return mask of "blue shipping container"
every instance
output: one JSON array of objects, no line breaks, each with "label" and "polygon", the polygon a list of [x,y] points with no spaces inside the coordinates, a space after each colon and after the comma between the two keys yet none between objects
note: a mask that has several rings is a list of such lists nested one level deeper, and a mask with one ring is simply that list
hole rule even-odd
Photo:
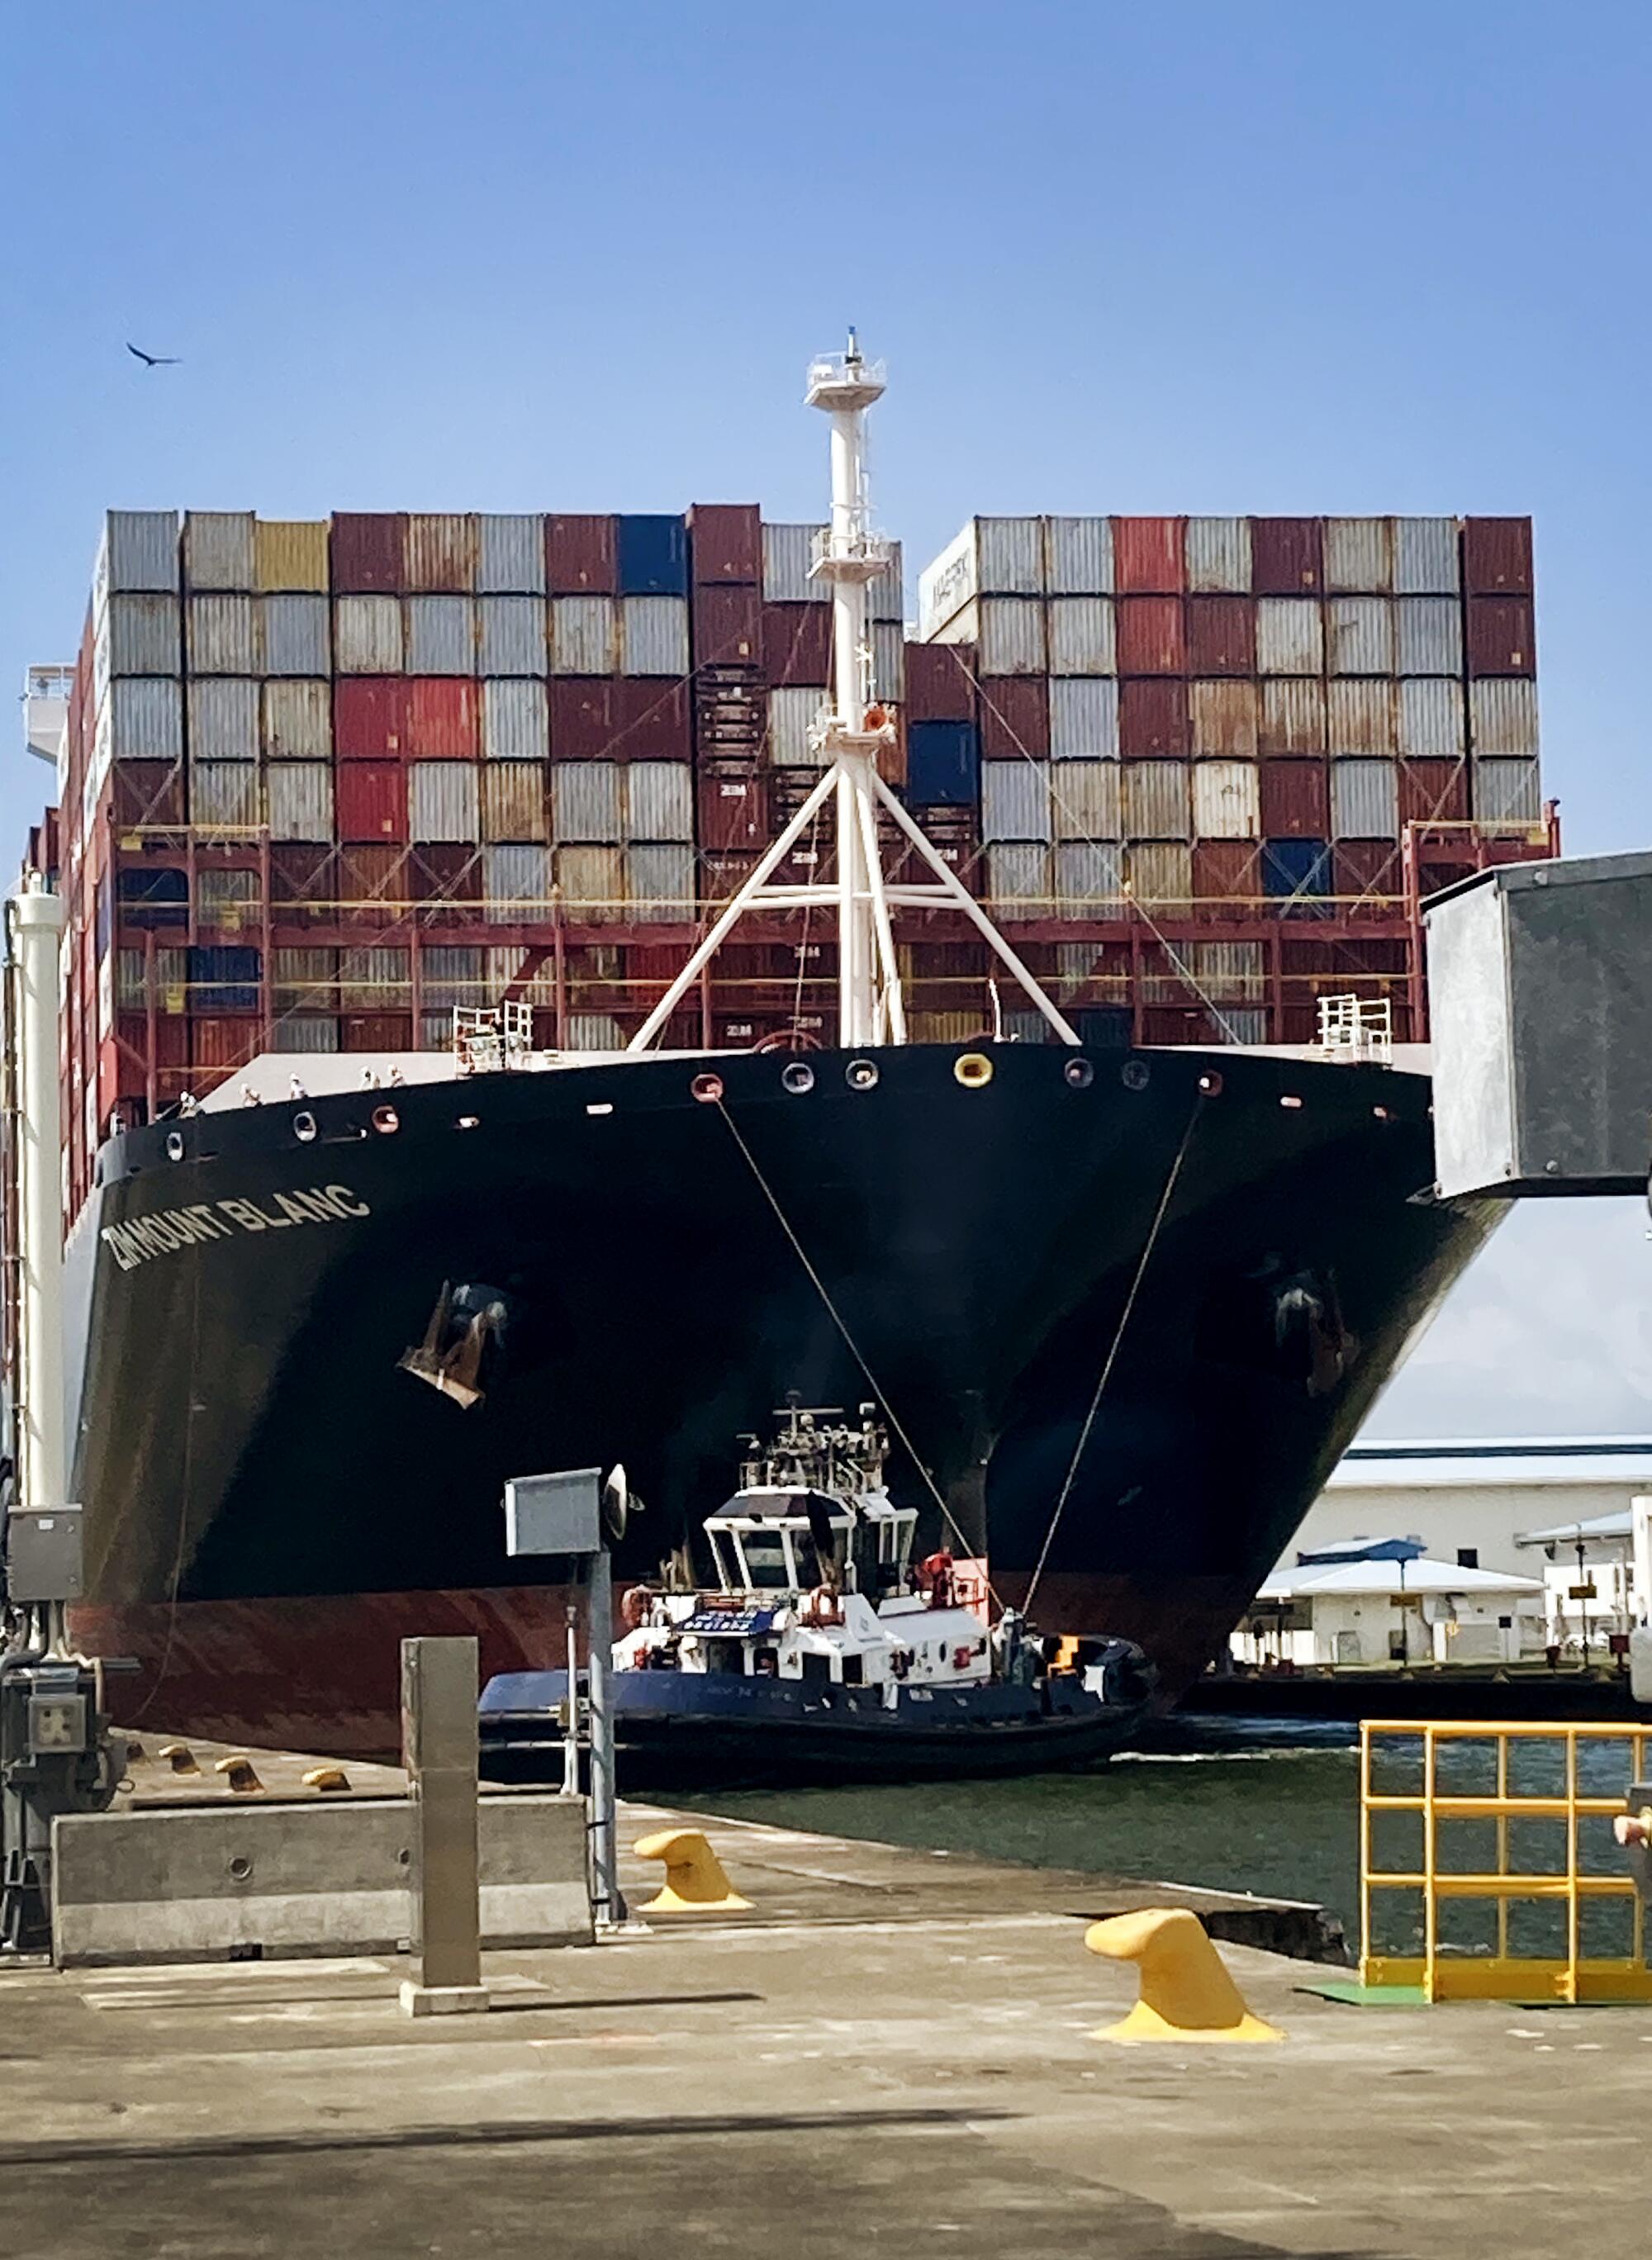
[{"label": "blue shipping container", "polygon": [[1316,898],[1327,898],[1331,891],[1331,851],[1329,842],[1309,838],[1284,838],[1263,841],[1261,858],[1264,895],[1272,900],[1289,900],[1299,914],[1312,916],[1329,915]]},{"label": "blue shipping container", "polygon": [[689,585],[687,532],[682,517],[622,514],[618,520],[618,576],[620,595],[687,595]]},{"label": "blue shipping container", "polygon": [[189,976],[191,1009],[197,1013],[254,1012],[260,1007],[259,986],[261,972],[261,951],[247,946],[197,946],[189,950]]},{"label": "blue shipping container", "polygon": [[974,806],[980,798],[980,753],[977,725],[969,721],[929,720],[914,722],[908,726],[906,800],[914,806]]},{"label": "blue shipping container", "polygon": [[188,925],[188,874],[182,869],[162,867],[153,869],[128,869],[118,873],[117,889],[124,925],[135,929],[159,929]]}]

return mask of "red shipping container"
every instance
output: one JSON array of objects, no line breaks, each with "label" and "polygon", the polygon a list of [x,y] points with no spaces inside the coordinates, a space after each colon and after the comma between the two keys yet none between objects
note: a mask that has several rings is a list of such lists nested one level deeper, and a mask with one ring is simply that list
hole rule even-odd
[{"label": "red shipping container", "polygon": [[1534,673],[1534,606],[1529,597],[1470,597],[1468,602],[1467,656],[1470,676],[1532,676]]},{"label": "red shipping container", "polygon": [[731,585],[696,586],[690,601],[690,627],[693,661],[696,667],[709,665],[761,665],[762,651],[762,604],[756,589]]},{"label": "red shipping container", "polygon": [[697,843],[702,852],[721,854],[729,850],[761,849],[770,838],[767,772],[754,771],[744,778],[703,775],[697,779]]},{"label": "red shipping container", "polygon": [[1141,1013],[1142,1045],[1150,1046],[1214,1046],[1223,1041],[1212,1014],[1198,1005],[1145,1007]]},{"label": "red shipping container", "polygon": [[335,810],[340,840],[347,844],[406,841],[408,832],[407,773],[400,763],[354,762],[340,763],[335,771]]},{"label": "red shipping container", "polygon": [[1257,594],[1281,595],[1318,592],[1323,586],[1322,522],[1315,518],[1258,518],[1252,520],[1252,587]]},{"label": "red shipping container", "polygon": [[1302,838],[1326,839],[1330,832],[1329,783],[1327,764],[1311,759],[1265,758],[1259,765],[1262,835],[1266,839]]},{"label": "red shipping container", "polygon": [[1400,823],[1425,825],[1468,821],[1470,817],[1470,786],[1467,763],[1460,759],[1415,759],[1398,762],[1398,812]]},{"label": "red shipping container", "polygon": [[616,732],[613,690],[618,687],[606,677],[557,677],[550,682],[549,716],[549,743],[552,760],[583,761],[613,757]]},{"label": "red shipping container", "polygon": [[690,760],[692,756],[691,710],[688,683],[655,678],[620,677],[612,679],[610,687],[613,729],[607,749],[612,757],[623,760]]},{"label": "red shipping container", "polygon": [[258,1016],[218,1014],[193,1018],[190,1022],[191,1065],[227,1073],[246,1065],[261,1048],[262,1019]]},{"label": "red shipping container", "polygon": [[111,766],[112,796],[110,815],[115,827],[182,827],[185,822],[183,772],[180,765],[161,762],[120,762]]},{"label": "red shipping container", "polygon": [[976,647],[968,644],[908,643],[905,650],[905,713],[907,722],[924,720],[971,720],[976,715]]},{"label": "red shipping container", "polygon": [[402,588],[405,513],[335,513],[333,519],[331,538],[331,582],[335,593],[397,591]]},{"label": "red shipping container", "polygon": [[1463,520],[1463,582],[1468,595],[1530,594],[1533,585],[1532,525],[1527,518],[1470,518]]},{"label": "red shipping container", "polygon": [[704,905],[721,905],[733,896],[750,876],[758,858],[758,850],[705,850],[698,858],[698,881],[700,898]]},{"label": "red shipping container", "polygon": [[154,1022],[153,1050],[149,1040],[149,1020],[147,1012],[125,1012],[117,1015],[116,1033],[118,1045],[129,1067],[135,1062],[141,1072],[152,1060],[156,1068],[176,1068],[189,1063],[190,1023],[181,1014],[168,1014],[157,1010]]},{"label": "red shipping container", "polygon": [[769,684],[786,688],[826,685],[830,679],[833,639],[832,608],[825,603],[765,604],[762,611],[763,669]]},{"label": "red shipping container", "polygon": [[1190,728],[1187,691],[1184,683],[1148,679],[1121,681],[1119,687],[1119,742],[1121,754],[1126,757],[1184,756],[1190,749]]},{"label": "red shipping container", "polygon": [[411,1051],[414,1048],[411,1014],[345,1014],[340,1023],[341,1049],[352,1053],[393,1053]]},{"label": "red shipping container", "polygon": [[1041,676],[983,677],[979,686],[980,749],[984,759],[1000,761],[1030,756],[1041,761],[1048,759],[1050,722],[1048,682]]},{"label": "red shipping container", "polygon": [[693,582],[704,585],[726,583],[756,584],[762,578],[762,541],[760,506],[694,504],[689,514]]},{"label": "red shipping container", "polygon": [[1196,916],[1227,919],[1258,914],[1262,889],[1259,846],[1255,842],[1234,840],[1196,840],[1192,849],[1192,882]]},{"label": "red shipping container", "polygon": [[412,759],[476,759],[480,753],[477,683],[461,678],[415,677],[408,679],[408,755]]},{"label": "red shipping container", "polygon": [[1195,677],[1231,676],[1248,676],[1255,674],[1255,611],[1252,600],[1241,596],[1204,595],[1189,597],[1186,612],[1187,671]]},{"label": "red shipping container", "polygon": [[1345,840],[1334,843],[1332,859],[1332,892],[1349,912],[1356,906],[1364,913],[1379,913],[1391,908],[1398,909],[1403,884],[1399,851],[1396,842],[1390,840]]},{"label": "red shipping container", "polygon": [[271,946],[280,947],[282,928],[303,930],[313,925],[335,923],[339,894],[339,877],[333,848],[319,844],[285,844],[270,849],[270,890],[272,917],[275,927]]},{"label": "red shipping container", "polygon": [[617,529],[612,516],[569,515],[548,517],[546,522],[547,586],[550,594],[618,593]]},{"label": "red shipping container", "polygon": [[354,927],[397,926],[404,917],[411,883],[406,869],[407,849],[399,846],[354,845],[338,850],[336,863],[336,889],[341,919]]},{"label": "red shipping container", "polygon": [[1121,676],[1181,675],[1186,671],[1186,649],[1181,598],[1163,596],[1138,596],[1121,598],[1117,604],[1118,666]]},{"label": "red shipping container", "polygon": [[483,896],[483,868],[481,848],[467,842],[419,844],[411,854],[408,866],[411,896],[420,907],[417,914],[418,926],[476,926]]},{"label": "red shipping container", "polygon": [[333,707],[335,755],[341,760],[384,760],[402,757],[407,749],[410,713],[410,685],[406,677],[340,677],[334,683]]},{"label": "red shipping container", "polygon": [[1118,593],[1175,594],[1185,589],[1184,519],[1178,518],[1118,517],[1113,519],[1114,584]]}]

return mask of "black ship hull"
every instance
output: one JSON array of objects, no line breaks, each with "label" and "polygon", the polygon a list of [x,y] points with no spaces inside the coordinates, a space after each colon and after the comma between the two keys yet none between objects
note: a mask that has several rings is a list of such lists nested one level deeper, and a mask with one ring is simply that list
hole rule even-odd
[{"label": "black ship hull", "polygon": [[[562,1565],[513,1563],[504,1552],[501,1490],[512,1475],[623,1460],[648,1509],[626,1536],[617,1575],[647,1574],[726,1495],[733,1441],[797,1388],[810,1404],[880,1399],[901,1437],[890,1483],[930,1512],[931,1541],[987,1557],[1000,1598],[1034,1598],[1042,1627],[1134,1639],[1172,1697],[1223,1643],[1422,1320],[1483,1240],[1495,1211],[1434,1205],[1426,1080],[1236,1052],[1096,1055],[1018,1045],[994,1049],[990,1081],[969,1088],[949,1048],[880,1051],[869,1085],[844,1054],[813,1055],[810,1090],[788,1090],[783,1056],[635,1060],[199,1115],[112,1141],[75,1255],[91,1264],[75,1466],[87,1520],[88,1592],[74,1622],[89,1645],[139,1657],[145,1681],[128,1710],[161,1726],[298,1747],[376,1753],[397,1743],[397,1641],[409,1633],[476,1632],[485,1677],[563,1663]],[[438,1341],[444,1287],[453,1313],[490,1313],[450,1370],[483,1392],[468,1406],[405,1370],[404,1354]],[[1064,1506],[1055,1513],[1105,1365],[1109,1372]]]}]

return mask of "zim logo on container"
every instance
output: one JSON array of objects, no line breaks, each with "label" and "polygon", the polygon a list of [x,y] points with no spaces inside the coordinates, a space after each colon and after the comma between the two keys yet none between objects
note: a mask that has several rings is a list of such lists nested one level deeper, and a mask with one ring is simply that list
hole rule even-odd
[{"label": "zim logo on container", "polygon": [[275,1193],[266,1206],[250,1199],[231,1198],[155,1212],[140,1219],[101,1227],[99,1236],[122,1271],[131,1271],[148,1262],[207,1241],[305,1225],[344,1221],[370,1214],[370,1205],[347,1186],[336,1184]]}]

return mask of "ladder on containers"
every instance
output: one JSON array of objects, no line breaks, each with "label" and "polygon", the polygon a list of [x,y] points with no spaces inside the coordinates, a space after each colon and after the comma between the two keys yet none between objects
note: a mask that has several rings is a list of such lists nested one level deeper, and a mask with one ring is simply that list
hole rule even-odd
[{"label": "ladder on containers", "polygon": [[1391,1062],[1393,1053],[1391,1005],[1388,998],[1374,998],[1351,994],[1321,995],[1318,999],[1319,1045],[1331,1057],[1347,1061]]},{"label": "ladder on containers", "polygon": [[454,1049],[460,1074],[493,1072],[525,1066],[533,1048],[532,1008],[524,1002],[506,1002],[496,1007],[454,1007]]}]

